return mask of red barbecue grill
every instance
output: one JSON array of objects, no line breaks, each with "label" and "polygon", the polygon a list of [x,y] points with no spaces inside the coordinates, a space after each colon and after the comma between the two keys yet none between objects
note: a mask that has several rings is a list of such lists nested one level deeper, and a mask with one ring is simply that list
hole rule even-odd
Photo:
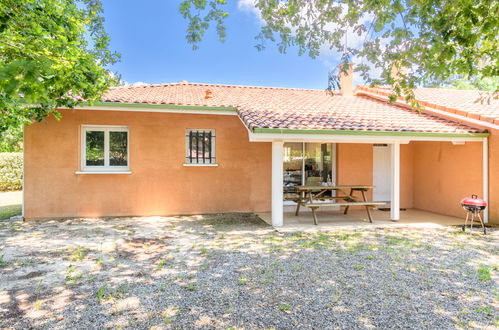
[{"label": "red barbecue grill", "polygon": [[[465,198],[461,200],[461,205],[466,211],[466,218],[465,223],[462,227],[463,232],[468,224],[468,220],[470,220],[470,229],[472,231],[474,222],[480,223],[485,235],[486,233],[486,229],[480,213],[486,208],[487,204],[485,200],[479,199],[477,195],[472,195],[471,198]],[[471,220],[469,218],[471,214]]]}]

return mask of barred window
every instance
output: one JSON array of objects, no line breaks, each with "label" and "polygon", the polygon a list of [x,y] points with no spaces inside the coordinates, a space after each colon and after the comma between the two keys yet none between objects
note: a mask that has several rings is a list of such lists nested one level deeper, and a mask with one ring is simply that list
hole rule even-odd
[{"label": "barred window", "polygon": [[186,164],[208,164],[216,164],[215,145],[215,130],[209,129],[188,129],[186,132]]}]

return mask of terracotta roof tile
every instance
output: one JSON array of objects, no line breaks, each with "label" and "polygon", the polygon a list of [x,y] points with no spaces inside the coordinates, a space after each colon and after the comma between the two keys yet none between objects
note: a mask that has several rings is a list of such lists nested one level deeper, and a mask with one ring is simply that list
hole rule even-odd
[{"label": "terracotta roof tile", "polygon": [[201,84],[183,82],[179,83],[116,87],[109,90],[103,97],[103,102],[114,102],[160,104],[225,107],[236,107],[240,117],[249,129],[260,128],[310,129],[378,131],[431,132],[454,133],[472,133],[483,132],[483,130],[475,128],[429,114],[391,104],[364,96],[355,96],[347,97],[318,90],[245,86]]},{"label": "terracotta roof tile", "polygon": [[[414,91],[416,98],[421,105],[436,109],[487,122],[494,122],[495,119],[499,119],[499,99],[498,95],[491,92],[480,91],[476,90],[460,90],[437,88],[416,88]],[[390,86],[382,86],[374,88],[370,88],[365,86],[358,86],[358,89],[382,95],[389,95],[391,91]]]}]

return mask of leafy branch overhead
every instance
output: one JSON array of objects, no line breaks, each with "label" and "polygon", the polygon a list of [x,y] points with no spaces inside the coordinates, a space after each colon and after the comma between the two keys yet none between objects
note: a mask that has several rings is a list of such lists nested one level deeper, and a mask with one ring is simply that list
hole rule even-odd
[{"label": "leafy branch overhead", "polygon": [[[276,43],[280,52],[285,53],[290,47],[295,47],[299,53],[316,57],[324,50],[338,53],[343,63],[355,62],[355,69],[370,84],[392,84],[397,95],[410,93],[410,89],[418,85],[429,85],[448,80],[456,75],[470,79],[479,79],[499,76],[499,2],[487,0],[401,0],[381,1],[363,0],[323,1],[297,0],[253,0],[264,24],[256,37],[258,41],[256,47],[260,50],[265,49],[267,40]],[[221,41],[226,37],[224,22],[228,16],[227,1],[219,0],[184,0],[179,9],[189,23],[186,39],[196,47],[211,24],[215,24]],[[368,74],[374,67],[383,72],[379,80]],[[394,81],[391,75],[393,67],[397,68],[399,78]],[[349,36],[361,42],[349,41]]]},{"label": "leafy branch overhead", "polygon": [[117,61],[118,55],[109,50],[109,36],[104,32],[101,0],[85,0],[81,1],[71,0],[2,0],[0,7],[0,130],[33,120],[41,121],[45,117],[51,114],[59,115],[55,108],[62,107],[71,108],[77,103],[77,99],[95,100],[116,80],[105,67]]}]

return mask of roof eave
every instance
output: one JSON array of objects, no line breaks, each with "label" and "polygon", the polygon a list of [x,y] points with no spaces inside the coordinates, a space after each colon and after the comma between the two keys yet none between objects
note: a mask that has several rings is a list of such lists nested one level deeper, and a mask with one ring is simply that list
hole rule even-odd
[{"label": "roof eave", "polygon": [[426,137],[447,137],[451,138],[458,137],[488,137],[490,133],[484,132],[461,132],[457,133],[441,132],[425,132],[403,131],[379,131],[357,130],[339,130],[317,129],[298,129],[276,128],[254,128],[252,133],[259,134],[277,134],[282,135],[303,134],[326,135],[347,135],[370,136],[389,136],[398,137],[403,136],[412,137],[410,136],[419,137],[423,136]]},{"label": "roof eave", "polygon": [[170,109],[174,110],[203,111],[231,111],[236,112],[237,108],[230,106],[215,106],[193,105],[164,104],[138,103],[112,102],[83,102],[74,108],[85,110],[85,109],[108,108],[118,108],[139,109]]}]

